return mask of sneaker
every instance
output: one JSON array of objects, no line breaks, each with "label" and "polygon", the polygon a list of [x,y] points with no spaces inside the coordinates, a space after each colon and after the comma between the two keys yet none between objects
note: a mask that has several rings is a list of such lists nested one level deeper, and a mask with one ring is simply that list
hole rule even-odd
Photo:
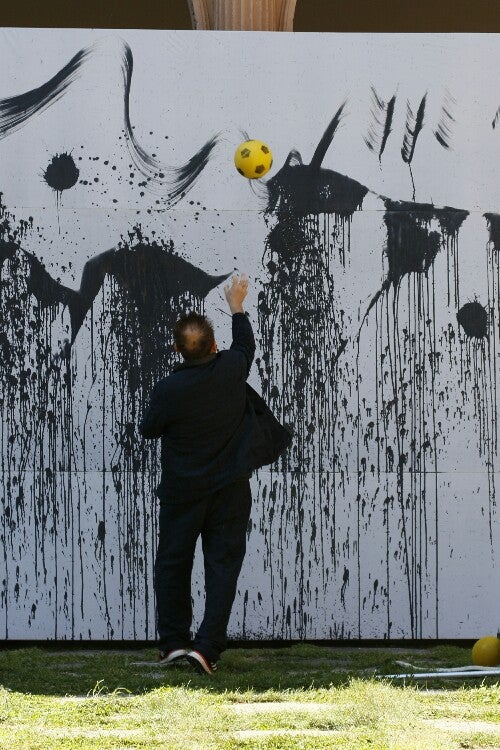
[{"label": "sneaker", "polygon": [[162,652],[164,651],[159,652],[158,657],[158,662],[163,665],[171,665],[178,662],[182,659],[188,655],[189,651],[183,648],[179,648],[168,651]]},{"label": "sneaker", "polygon": [[186,658],[189,663],[193,666],[198,673],[203,674],[205,673],[211,675],[216,671],[217,667],[216,662],[209,662],[203,654],[198,651],[194,650],[190,650],[187,654]]}]

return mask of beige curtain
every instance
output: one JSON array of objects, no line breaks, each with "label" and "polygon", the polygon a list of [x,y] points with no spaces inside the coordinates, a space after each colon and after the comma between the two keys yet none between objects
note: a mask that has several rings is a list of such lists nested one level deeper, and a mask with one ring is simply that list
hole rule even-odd
[{"label": "beige curtain", "polygon": [[296,0],[188,0],[192,21],[193,28],[200,30],[234,30],[263,31],[293,31],[293,22]]}]

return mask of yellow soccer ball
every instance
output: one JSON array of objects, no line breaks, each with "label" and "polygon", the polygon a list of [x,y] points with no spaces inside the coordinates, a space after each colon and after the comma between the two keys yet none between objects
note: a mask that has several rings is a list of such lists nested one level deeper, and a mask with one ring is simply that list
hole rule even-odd
[{"label": "yellow soccer ball", "polygon": [[500,638],[493,636],[485,636],[476,641],[472,649],[472,661],[474,665],[485,666],[495,666],[500,664]]},{"label": "yellow soccer ball", "polygon": [[245,177],[251,179],[256,179],[260,178],[266,174],[272,166],[273,160],[271,149],[264,142],[257,140],[249,140],[240,144],[236,150],[234,158],[235,167],[240,174]]}]

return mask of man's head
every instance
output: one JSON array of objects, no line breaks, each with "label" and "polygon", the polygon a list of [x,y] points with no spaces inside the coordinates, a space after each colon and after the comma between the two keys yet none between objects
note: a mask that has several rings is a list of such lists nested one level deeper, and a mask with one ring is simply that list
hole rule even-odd
[{"label": "man's head", "polygon": [[181,354],[186,361],[199,359],[217,351],[213,328],[211,323],[206,317],[195,312],[191,312],[186,315],[182,316],[176,323],[173,330],[174,344],[175,350]]}]

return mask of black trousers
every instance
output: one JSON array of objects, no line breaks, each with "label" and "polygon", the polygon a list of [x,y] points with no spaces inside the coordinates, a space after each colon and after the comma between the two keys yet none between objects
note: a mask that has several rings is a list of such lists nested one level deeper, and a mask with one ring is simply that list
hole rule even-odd
[{"label": "black trousers", "polygon": [[227,644],[227,627],[236,591],[237,582],[246,550],[246,537],[252,502],[249,479],[241,478],[216,492],[192,503],[186,504],[165,504],[160,507],[158,548],[155,566],[155,587],[157,607],[158,644],[161,651],[189,647],[192,616],[191,581],[193,561],[197,539],[201,535],[204,560],[206,597],[204,617],[191,647],[199,649],[210,661],[216,661]]}]

